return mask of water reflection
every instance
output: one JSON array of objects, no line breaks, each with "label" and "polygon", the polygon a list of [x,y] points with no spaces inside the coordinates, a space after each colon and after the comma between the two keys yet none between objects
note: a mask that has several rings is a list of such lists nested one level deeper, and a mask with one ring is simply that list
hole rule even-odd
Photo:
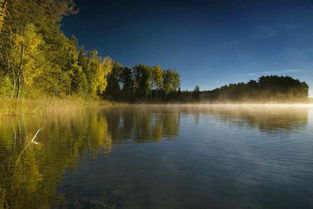
[{"label": "water reflection", "polygon": [[291,131],[305,126],[308,122],[308,114],[309,108],[289,107],[279,107],[246,106],[236,106],[232,107],[228,106],[211,106],[201,107],[199,108],[189,108],[187,107],[183,108],[185,112],[191,113],[195,115],[195,121],[198,121],[201,114],[214,116],[225,123],[230,123],[233,125],[254,127],[258,128],[261,132],[273,133],[276,131],[282,132],[283,131]]},{"label": "water reflection", "polygon": [[[164,135],[176,135],[178,132],[179,124],[181,116],[186,115],[188,116],[193,115],[195,124],[199,124],[201,116],[214,116],[214,118],[228,124],[249,128],[254,127],[259,129],[260,131],[265,132],[272,133],[276,131],[292,131],[306,126],[309,120],[308,115],[310,107],[306,107],[262,106],[241,106],[232,105],[234,106],[226,105],[217,106],[211,105],[176,105],[161,106],[156,105],[147,107],[139,106],[120,108],[114,112],[110,112],[111,116],[116,117],[118,115],[123,118],[128,114],[132,115],[130,121],[138,114],[137,117],[143,117],[147,116],[143,124],[134,127],[139,129],[146,124],[153,123],[156,117],[163,117],[162,122],[169,123],[163,127],[166,128],[174,129],[169,132],[164,130]],[[146,134],[145,136],[151,139],[152,135]],[[174,122],[174,126],[169,125]]]},{"label": "water reflection", "polygon": [[102,116],[106,118],[109,122],[109,127],[110,133],[115,142],[128,140],[130,139],[136,142],[141,143],[149,141],[159,141],[165,137],[177,136],[179,132],[180,112],[167,112],[166,108],[145,110],[141,108],[125,107],[121,107],[117,108],[112,108],[106,109],[101,112]]},{"label": "water reflection", "polygon": [[[81,112],[75,115],[52,115],[47,118],[37,118],[1,119],[0,124],[0,208],[22,209],[27,208],[48,208],[52,206],[56,208],[66,203],[66,199],[60,194],[56,190],[61,181],[66,168],[70,168],[74,170],[86,153],[96,158],[100,153],[107,154],[111,153],[115,143],[136,143],[159,142],[163,139],[171,139],[179,134],[181,117],[193,115],[199,124],[202,116],[213,116],[224,123],[235,124],[242,124],[259,128],[262,131],[269,132],[282,129],[290,131],[304,126],[308,120],[308,109],[284,108],[271,109],[263,108],[196,107],[167,107],[163,106],[139,107],[125,107],[107,108],[102,110]],[[34,141],[32,141],[36,132],[43,128]]]},{"label": "water reflection", "polygon": [[[165,114],[145,113],[116,108],[111,110],[83,112],[76,115],[63,116],[57,115],[51,116],[47,119],[34,118],[12,119],[1,120],[0,129],[0,208],[12,208],[16,209],[35,208],[49,208],[52,203],[63,202],[63,197],[55,193],[56,189],[59,184],[65,169],[69,167],[75,169],[76,162],[87,152],[95,157],[101,152],[108,155],[112,150],[113,143],[130,140],[142,143],[150,141],[159,141],[165,137],[177,136],[179,129],[179,113]],[[34,141],[32,141],[36,132],[43,128]]]}]

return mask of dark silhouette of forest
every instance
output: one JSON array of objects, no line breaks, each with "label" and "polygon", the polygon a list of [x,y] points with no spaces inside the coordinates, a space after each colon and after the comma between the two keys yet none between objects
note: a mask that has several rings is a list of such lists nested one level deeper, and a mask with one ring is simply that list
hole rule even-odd
[{"label": "dark silhouette of forest", "polygon": [[125,67],[118,63],[114,63],[112,70],[107,77],[108,83],[106,90],[102,95],[104,99],[110,99],[115,101],[134,102],[160,102],[169,101],[177,97],[181,81],[180,78],[180,74],[173,69],[164,70],[159,66],[155,66],[151,67],[143,64],[137,65],[131,68]]},{"label": "dark silhouette of forest", "polygon": [[[134,68],[125,68],[116,64],[108,78],[108,86],[103,98],[112,99],[116,101],[135,102],[169,102],[178,103],[198,102],[221,103],[233,102],[231,103],[254,102],[307,102],[309,87],[306,83],[290,77],[288,76],[277,76],[273,75],[269,76],[263,76],[257,80],[251,80],[246,83],[238,83],[226,85],[212,90],[207,90],[201,91],[199,86],[196,86],[193,91],[181,91],[179,87],[180,82],[178,73],[170,70],[164,71],[159,67],[150,67],[142,65],[135,66]],[[138,72],[142,67],[149,73],[145,76],[138,76]],[[155,79],[157,72],[159,75],[159,81]],[[136,85],[136,83],[145,85]],[[169,87],[165,87],[165,85],[169,85]]]},{"label": "dark silhouette of forest", "polygon": [[309,87],[307,83],[298,80],[288,76],[280,76],[273,75],[269,76],[263,76],[257,80],[251,80],[245,84],[244,82],[226,85],[216,89],[204,91],[200,91],[199,87],[197,85],[194,91],[185,91],[180,93],[179,100],[183,102],[193,101],[194,102],[236,102],[234,103],[244,102],[307,102],[309,97]]}]

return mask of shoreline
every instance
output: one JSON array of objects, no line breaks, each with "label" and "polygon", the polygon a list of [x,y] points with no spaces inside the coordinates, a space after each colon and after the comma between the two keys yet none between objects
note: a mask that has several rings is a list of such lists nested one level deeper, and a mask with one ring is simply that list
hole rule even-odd
[{"label": "shoreline", "polygon": [[301,103],[122,103],[105,100],[95,99],[71,98],[47,98],[43,99],[0,99],[0,117],[16,117],[28,115],[35,115],[60,114],[76,113],[82,110],[89,108],[97,108],[112,107],[125,106],[148,107],[158,106],[171,107],[262,107],[277,108],[281,107],[308,108],[313,108],[313,102]]},{"label": "shoreline", "polygon": [[41,99],[0,99],[0,117],[11,117],[34,116],[41,116],[51,114],[63,114],[76,113],[85,109],[90,108],[98,108],[102,106],[110,106],[118,104],[113,102],[102,100],[94,99],[72,98],[45,98]]}]

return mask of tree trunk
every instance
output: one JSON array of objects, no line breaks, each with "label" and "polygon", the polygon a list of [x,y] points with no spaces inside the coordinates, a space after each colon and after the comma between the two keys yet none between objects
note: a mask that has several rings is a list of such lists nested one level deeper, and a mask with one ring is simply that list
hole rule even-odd
[{"label": "tree trunk", "polygon": [[11,98],[13,98],[14,97],[17,80],[16,77],[14,70],[13,71],[13,85],[12,89]]},{"label": "tree trunk", "polygon": [[20,64],[17,76],[17,91],[16,98],[19,99],[20,97],[22,81],[21,82],[22,76],[23,66],[24,50],[25,46],[24,48],[24,43],[22,46],[21,53]]},{"label": "tree trunk", "polygon": [[19,99],[20,98],[21,88],[21,76],[19,73],[18,77],[17,86],[17,90],[16,99]]}]

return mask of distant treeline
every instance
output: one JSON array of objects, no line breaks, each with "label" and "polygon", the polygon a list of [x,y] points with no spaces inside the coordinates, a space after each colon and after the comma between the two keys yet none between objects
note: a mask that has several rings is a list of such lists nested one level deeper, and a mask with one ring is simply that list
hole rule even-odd
[{"label": "distant treeline", "polygon": [[308,95],[309,87],[306,83],[292,78],[288,76],[275,76],[264,76],[260,77],[257,81],[251,80],[246,83],[239,83],[226,85],[212,90],[206,91],[200,91],[198,85],[193,92],[186,91],[181,93],[180,100],[184,102],[192,101],[197,102],[254,102],[303,102],[308,101]]},{"label": "distant treeline", "polygon": [[197,102],[201,101],[216,102],[269,101],[302,101],[308,98],[308,84],[288,77],[268,76],[262,77],[257,81],[251,81],[247,83],[232,84],[210,91],[200,91],[199,86],[193,91],[180,91],[180,74],[173,69],[164,70],[158,65],[152,67],[141,64],[131,67],[125,67],[108,57],[99,56],[97,50],[89,51],[78,45],[78,40],[74,37],[67,38],[61,29],[61,22],[64,16],[78,13],[73,0],[0,0],[0,97],[18,98],[25,97],[29,98],[74,96],[83,97],[99,97],[116,101],[131,102]]},{"label": "distant treeline", "polygon": [[160,102],[183,103],[195,102],[222,103],[263,102],[304,102],[308,101],[308,95],[309,87],[306,83],[287,76],[263,76],[257,80],[251,80],[246,83],[240,83],[225,85],[217,89],[200,91],[200,87],[197,85],[193,91],[181,91],[179,85],[180,84],[179,75],[176,71],[170,69],[164,71],[159,66],[151,67],[144,65],[138,65],[132,68],[123,67],[119,64],[115,63],[112,71],[108,77],[108,86],[104,95],[107,99],[111,99],[116,101],[137,102]]}]

